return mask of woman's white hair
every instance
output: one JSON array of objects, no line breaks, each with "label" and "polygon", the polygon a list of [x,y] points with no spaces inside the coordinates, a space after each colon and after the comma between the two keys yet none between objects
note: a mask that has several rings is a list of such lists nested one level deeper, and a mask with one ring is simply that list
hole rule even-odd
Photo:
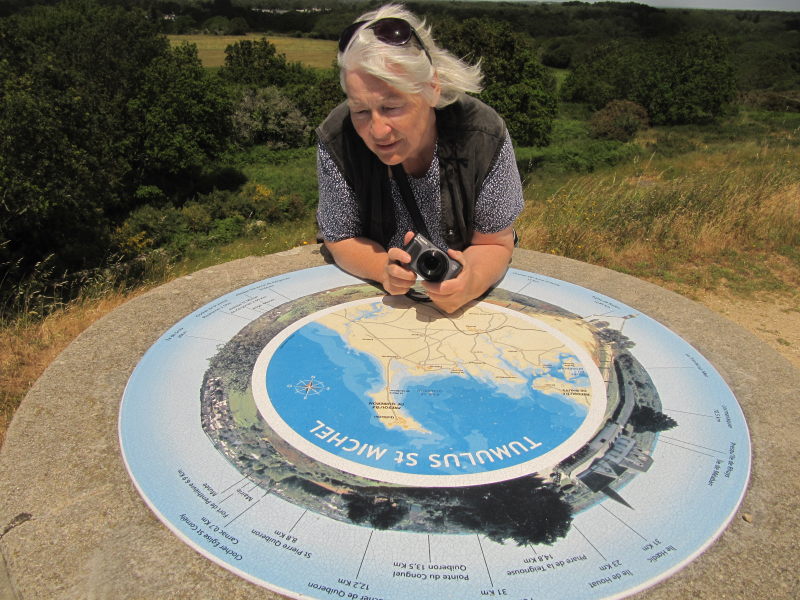
[{"label": "woman's white hair", "polygon": [[[345,78],[347,71],[361,70],[378,78],[406,93],[419,93],[431,100],[433,92],[432,83],[437,80],[442,90],[435,108],[441,108],[454,102],[467,92],[477,93],[481,91],[482,72],[479,64],[471,65],[456,57],[449,52],[437,46],[426,23],[400,5],[387,4],[358,18],[355,22],[367,21],[355,34],[344,52],[339,52],[337,59],[340,70],[340,79],[342,87],[346,93]],[[430,60],[416,42],[401,46],[392,46],[378,40],[368,25],[382,18],[399,18],[408,22],[416,32],[430,56]]]}]

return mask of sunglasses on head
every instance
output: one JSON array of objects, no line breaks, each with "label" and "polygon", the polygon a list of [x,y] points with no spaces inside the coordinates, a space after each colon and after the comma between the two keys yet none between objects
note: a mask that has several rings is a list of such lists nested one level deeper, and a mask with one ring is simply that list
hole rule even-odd
[{"label": "sunglasses on head", "polygon": [[[393,46],[404,46],[414,39],[432,64],[431,56],[417,33],[411,25],[403,19],[390,17],[376,20],[365,27],[372,29],[377,39],[383,43]],[[356,32],[370,21],[360,21],[352,24],[343,30],[340,36],[338,46],[339,52],[345,52]]]}]

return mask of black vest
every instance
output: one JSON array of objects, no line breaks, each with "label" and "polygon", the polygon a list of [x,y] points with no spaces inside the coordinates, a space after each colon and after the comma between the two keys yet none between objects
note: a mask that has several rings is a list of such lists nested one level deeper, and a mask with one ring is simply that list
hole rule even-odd
[{"label": "black vest", "polygon": [[[465,95],[461,100],[442,109],[436,109],[436,120],[441,186],[441,235],[450,248],[461,250],[468,246],[472,237],[475,201],[502,147],[506,133],[505,124],[495,111],[480,101]],[[387,246],[396,228],[388,169],[369,149],[355,131],[351,121],[347,103],[342,103],[332,111],[316,132],[350,187],[354,190],[358,203],[364,236]]]}]

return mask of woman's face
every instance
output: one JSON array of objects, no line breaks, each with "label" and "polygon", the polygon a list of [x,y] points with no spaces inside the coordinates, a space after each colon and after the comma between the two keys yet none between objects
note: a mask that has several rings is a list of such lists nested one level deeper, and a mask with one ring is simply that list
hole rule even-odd
[{"label": "woman's face", "polygon": [[414,175],[423,175],[431,163],[436,137],[434,106],[438,100],[439,89],[434,84],[432,97],[430,101],[420,94],[411,94],[400,91],[379,78],[357,70],[346,72],[345,79],[352,123],[357,132],[371,151],[386,165],[403,164],[406,171]]}]

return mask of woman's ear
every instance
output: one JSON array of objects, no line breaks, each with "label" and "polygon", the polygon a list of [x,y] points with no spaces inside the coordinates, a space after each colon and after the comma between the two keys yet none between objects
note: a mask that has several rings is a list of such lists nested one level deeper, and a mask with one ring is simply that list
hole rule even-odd
[{"label": "woman's ear", "polygon": [[438,75],[438,73],[435,73],[433,78],[429,84],[431,87],[431,91],[429,95],[430,103],[431,107],[435,108],[438,104],[441,94],[441,87]]}]

